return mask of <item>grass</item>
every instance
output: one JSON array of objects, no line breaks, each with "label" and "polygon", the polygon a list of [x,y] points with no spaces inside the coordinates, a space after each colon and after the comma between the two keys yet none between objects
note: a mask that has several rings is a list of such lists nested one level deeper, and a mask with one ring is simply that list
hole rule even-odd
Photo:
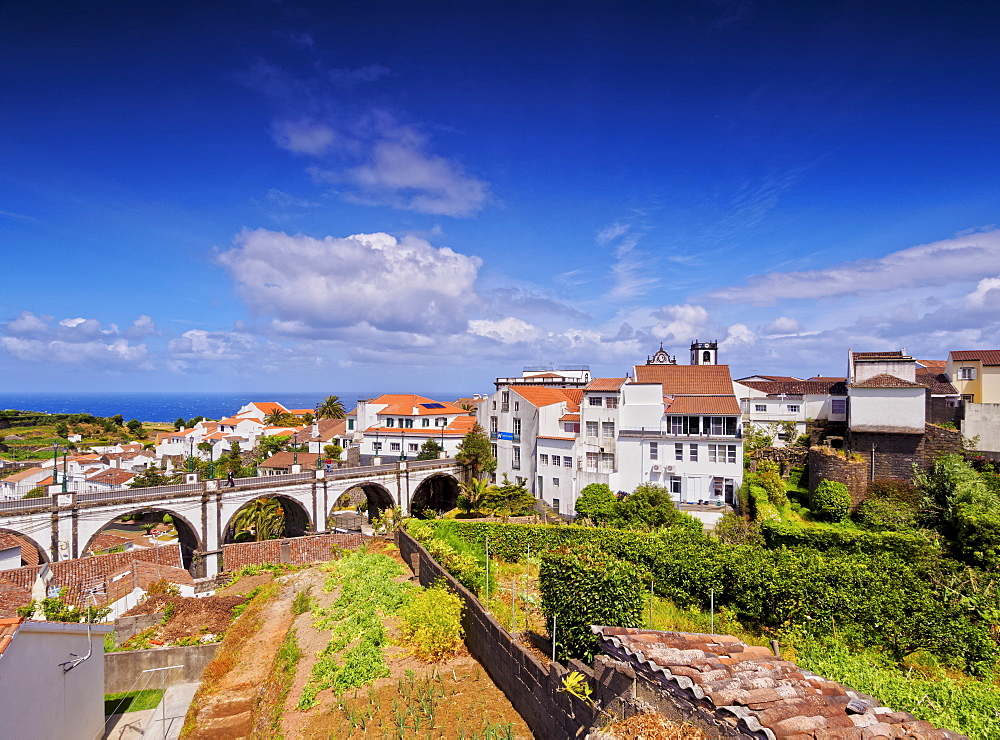
[{"label": "grass", "polygon": [[280,731],[285,701],[293,683],[298,663],[302,656],[302,652],[298,644],[296,630],[290,627],[276,655],[270,678],[261,688],[257,695],[255,711],[255,724],[250,737],[272,740],[279,740],[283,737]]},{"label": "grass", "polygon": [[106,716],[110,715],[148,710],[158,706],[162,698],[164,691],[160,689],[145,689],[139,691],[125,692],[105,695],[104,703]]}]

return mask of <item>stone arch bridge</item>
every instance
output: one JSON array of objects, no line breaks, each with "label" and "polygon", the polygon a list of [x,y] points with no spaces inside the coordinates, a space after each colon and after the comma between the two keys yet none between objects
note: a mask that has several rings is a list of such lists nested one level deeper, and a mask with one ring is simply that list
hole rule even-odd
[{"label": "stone arch bridge", "polygon": [[322,470],[271,476],[237,479],[231,488],[222,480],[207,480],[187,484],[91,493],[54,493],[47,497],[0,502],[0,531],[15,534],[35,545],[42,562],[82,557],[97,534],[118,517],[146,509],[171,514],[178,531],[184,565],[200,576],[212,576],[220,571],[222,546],[232,540],[232,520],[240,509],[258,498],[277,498],[285,514],[285,537],[328,531],[327,520],[337,500],[350,488],[361,487],[368,501],[368,514],[399,505],[404,515],[422,508],[453,508],[465,470],[453,458],[334,470],[328,474]]}]

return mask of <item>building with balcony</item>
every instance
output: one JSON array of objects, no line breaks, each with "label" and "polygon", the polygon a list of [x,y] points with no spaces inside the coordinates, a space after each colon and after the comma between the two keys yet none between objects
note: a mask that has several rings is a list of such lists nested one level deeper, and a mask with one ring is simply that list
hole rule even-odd
[{"label": "building with balcony", "polygon": [[474,426],[476,419],[464,409],[415,394],[384,394],[374,399],[359,400],[357,407],[346,415],[346,432],[353,444],[359,445],[362,459],[378,457],[386,461],[414,459],[423,444],[432,439],[440,445],[449,456],[454,456],[463,437]]}]

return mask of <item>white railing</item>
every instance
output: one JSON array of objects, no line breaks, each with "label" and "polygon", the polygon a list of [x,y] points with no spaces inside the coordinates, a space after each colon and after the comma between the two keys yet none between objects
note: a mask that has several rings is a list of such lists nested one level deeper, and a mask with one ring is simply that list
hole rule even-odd
[{"label": "white railing", "polygon": [[51,508],[53,505],[53,497],[48,496],[24,499],[10,500],[0,501],[0,512],[12,512],[38,509],[41,508]]}]

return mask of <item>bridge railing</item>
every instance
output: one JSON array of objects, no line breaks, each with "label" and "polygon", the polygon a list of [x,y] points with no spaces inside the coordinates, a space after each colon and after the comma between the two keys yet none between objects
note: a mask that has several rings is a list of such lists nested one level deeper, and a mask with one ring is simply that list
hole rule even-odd
[{"label": "bridge railing", "polygon": [[45,509],[53,507],[53,497],[48,496],[44,497],[37,497],[25,499],[9,500],[4,500],[0,501],[0,512],[14,512],[37,509]]},{"label": "bridge railing", "polygon": [[115,490],[81,493],[76,494],[77,503],[112,502],[118,501],[124,498],[129,499],[154,499],[161,498],[166,495],[174,495],[202,491],[202,483],[184,484],[139,488],[122,487]]}]

